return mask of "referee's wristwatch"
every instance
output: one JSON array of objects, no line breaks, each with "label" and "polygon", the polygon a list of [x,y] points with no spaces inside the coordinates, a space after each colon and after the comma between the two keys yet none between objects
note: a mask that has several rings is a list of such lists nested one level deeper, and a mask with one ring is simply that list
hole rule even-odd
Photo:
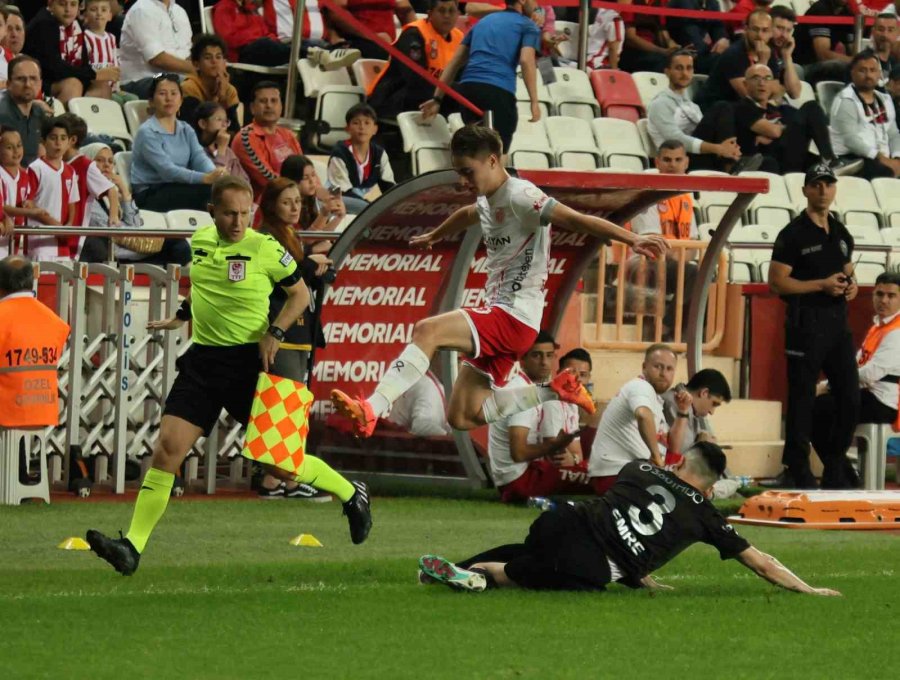
[{"label": "referee's wristwatch", "polygon": [[279,327],[274,325],[270,325],[267,330],[267,333],[273,337],[279,342],[284,342],[285,338],[285,331]]}]

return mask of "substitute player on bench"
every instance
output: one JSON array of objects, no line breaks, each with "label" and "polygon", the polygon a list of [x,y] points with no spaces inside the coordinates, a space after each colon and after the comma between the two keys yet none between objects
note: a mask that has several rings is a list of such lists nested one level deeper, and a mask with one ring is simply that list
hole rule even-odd
[{"label": "substitute player on bench", "polygon": [[[193,318],[193,345],[178,362],[179,373],[166,400],[151,465],[141,485],[129,531],[124,538],[112,539],[93,529],[86,533],[92,550],[125,576],[135,571],[150,535],[165,511],[176,473],[197,439],[210,433],[223,408],[245,426],[248,421],[260,370],[270,372],[285,331],[300,317],[311,299],[293,257],[272,237],[249,229],[252,190],[245,181],[227,175],[212,185],[210,209],[216,225],[197,230],[192,238],[191,294],[174,318],[147,324],[150,329],[174,330]],[[295,480],[339,496],[348,517],[353,543],[362,543],[372,526],[366,485],[351,484],[323,462],[307,454]],[[268,321],[269,297],[276,285],[282,287],[287,297],[272,325]],[[263,465],[271,473],[281,477],[285,472],[273,466]]]},{"label": "substitute player on bench", "polygon": [[696,541],[714,545],[722,559],[734,558],[763,578],[780,587],[797,592],[827,596],[841,595],[835,590],[811,587],[772,557],[756,549],[740,537],[708,500],[716,480],[724,473],[726,460],[721,448],[710,442],[699,442],[685,452],[683,458],[670,472],[643,461],[634,461],[624,466],[614,486],[601,498],[581,503],[568,503],[542,514],[531,526],[524,543],[500,546],[455,564],[433,554],[420,557],[420,581],[444,583],[459,589],[481,591],[488,587],[519,587],[554,590],[603,590],[608,583],[617,582],[633,588],[672,589],[657,583],[650,575]]},{"label": "substitute player on bench", "polygon": [[386,371],[369,399],[355,399],[338,390],[332,390],[332,401],[337,412],[351,419],[358,437],[367,437],[373,432],[378,418],[389,412],[392,403],[424,375],[436,350],[455,350],[472,357],[464,361],[451,394],[448,409],[448,423],[456,429],[469,430],[538,406],[542,402],[558,399],[580,405],[591,414],[595,409],[592,399],[571,370],[559,373],[547,386],[531,385],[502,389],[513,365],[533,345],[542,321],[550,245],[550,224],[575,232],[626,243],[638,254],[656,257],[665,253],[669,246],[660,235],[637,236],[601,218],[580,214],[546,195],[531,182],[509,176],[501,163],[501,140],[496,132],[485,127],[467,126],[455,132],[450,145],[453,166],[463,186],[476,190],[477,202],[458,210],[437,228],[410,241],[414,247],[427,248],[480,223],[487,252],[487,306],[475,309],[462,309],[421,320],[414,325],[412,341]]}]

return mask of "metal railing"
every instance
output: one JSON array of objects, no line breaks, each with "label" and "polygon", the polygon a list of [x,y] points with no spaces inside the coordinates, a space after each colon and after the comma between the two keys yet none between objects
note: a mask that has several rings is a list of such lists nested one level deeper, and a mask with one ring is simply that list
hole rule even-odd
[{"label": "metal railing", "polygon": [[[594,296],[593,308],[587,310],[588,322],[584,324],[583,343],[589,349],[641,350],[656,342],[669,342],[678,351],[686,351],[687,345],[684,335],[684,323],[691,279],[695,278],[697,265],[702,260],[708,246],[706,241],[670,241],[672,250],[669,256],[651,262],[644,257],[630,255],[626,245],[618,243],[600,249],[598,256],[596,290],[586,290],[588,305]],[[710,296],[707,306],[705,337],[702,347],[705,352],[716,348],[724,336],[726,309],[726,276],[717,276],[713,286],[715,294]],[[716,272],[726,273],[728,260],[725,253],[720,253]],[[664,328],[664,319],[668,315],[672,328]],[[667,285],[673,278],[675,283],[670,291]],[[593,325],[593,334],[588,333]]]}]

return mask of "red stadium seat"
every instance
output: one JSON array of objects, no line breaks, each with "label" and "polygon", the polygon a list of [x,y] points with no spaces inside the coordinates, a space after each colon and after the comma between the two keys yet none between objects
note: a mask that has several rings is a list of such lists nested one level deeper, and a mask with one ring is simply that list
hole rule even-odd
[{"label": "red stadium seat", "polygon": [[593,71],[590,75],[590,81],[596,97],[600,104],[603,116],[621,119],[636,123],[645,114],[639,92],[630,74],[619,70],[604,69]]}]

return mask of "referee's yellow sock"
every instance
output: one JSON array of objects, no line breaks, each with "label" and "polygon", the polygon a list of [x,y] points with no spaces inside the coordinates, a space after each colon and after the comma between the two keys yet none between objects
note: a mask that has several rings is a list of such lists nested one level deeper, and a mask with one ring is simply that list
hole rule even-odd
[{"label": "referee's yellow sock", "polygon": [[126,537],[140,554],[142,553],[153,530],[166,509],[175,478],[174,474],[154,468],[150,468],[145,476],[136,502],[130,527]]},{"label": "referee's yellow sock", "polygon": [[324,461],[312,455],[306,455],[294,478],[298,482],[313,486],[318,489],[335,495],[343,502],[349,501],[357,489],[345,478],[331,467]]}]

